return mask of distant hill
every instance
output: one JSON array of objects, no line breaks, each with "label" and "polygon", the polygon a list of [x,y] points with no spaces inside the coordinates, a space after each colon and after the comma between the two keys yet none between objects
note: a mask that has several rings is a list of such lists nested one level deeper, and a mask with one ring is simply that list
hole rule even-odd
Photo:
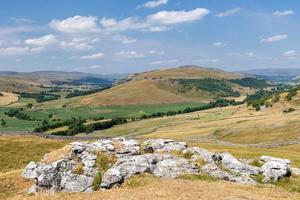
[{"label": "distant hill", "polygon": [[251,90],[249,87],[240,85],[233,81],[242,80],[245,76],[216,69],[193,66],[183,66],[183,67],[168,69],[158,70],[131,75],[121,81],[115,86],[110,89],[84,97],[79,102],[79,104],[90,105],[122,105],[145,104],[163,104],[187,102],[207,102],[219,98],[235,97],[249,93]]},{"label": "distant hill", "polygon": [[257,77],[257,78],[261,78],[272,81],[291,81],[297,79],[296,77],[300,75],[300,68],[285,68],[287,69],[281,68],[268,68],[264,69],[255,69],[243,71],[239,71],[238,73],[246,74],[249,75],[253,75]]},{"label": "distant hill", "polygon": [[55,85],[70,84],[74,85],[87,84],[94,84],[106,86],[110,86],[116,81],[123,78],[127,75],[116,75],[118,74],[107,75],[87,73],[77,72],[50,71],[23,72],[12,72],[6,71],[4,72],[0,72],[0,91],[28,92],[36,92],[41,90],[40,85]]}]

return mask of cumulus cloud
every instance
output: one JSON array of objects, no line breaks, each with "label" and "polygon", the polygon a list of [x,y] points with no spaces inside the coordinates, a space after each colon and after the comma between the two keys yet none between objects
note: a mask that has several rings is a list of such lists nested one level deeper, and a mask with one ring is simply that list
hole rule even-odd
[{"label": "cumulus cloud", "polygon": [[294,13],[294,11],[290,10],[285,10],[283,11],[276,11],[272,14],[275,16],[284,16],[293,15]]},{"label": "cumulus cloud", "polygon": [[228,46],[224,43],[220,42],[214,42],[212,45],[215,47],[223,47]]},{"label": "cumulus cloud", "polygon": [[97,17],[91,16],[83,16],[75,15],[77,16],[66,18],[68,19],[60,20],[55,20],[55,19],[50,22],[50,27],[58,31],[69,33],[84,32],[95,32],[99,31],[99,28],[97,26]]},{"label": "cumulus cloud", "polygon": [[204,17],[210,13],[210,12],[208,9],[204,8],[196,8],[196,9],[188,11],[161,11],[147,17],[148,20],[153,23],[166,24],[175,24],[187,22],[190,22],[203,19]]},{"label": "cumulus cloud", "polygon": [[84,37],[83,38],[79,38],[75,37],[70,41],[61,41],[60,44],[61,48],[65,49],[74,50],[90,50],[94,49],[94,48],[93,44],[99,41],[99,39],[97,38],[92,39]]},{"label": "cumulus cloud", "polygon": [[108,31],[119,31],[134,30],[143,29],[149,27],[149,24],[145,22],[139,21],[137,18],[129,17],[123,19],[118,21],[116,19],[112,18],[105,18],[105,17],[100,20],[101,25]]},{"label": "cumulus cloud", "polygon": [[275,35],[267,38],[263,38],[261,41],[261,43],[269,43],[276,42],[284,40],[288,38],[288,35],[286,34],[283,34],[279,35]]},{"label": "cumulus cloud", "polygon": [[53,44],[57,42],[56,36],[55,36],[51,34],[38,38],[33,38],[25,40],[25,44],[31,45],[42,46],[47,46]]},{"label": "cumulus cloud", "polygon": [[131,38],[124,35],[115,35],[111,38],[114,39],[112,40],[119,41],[124,44],[128,44],[135,43],[137,40],[135,38]]},{"label": "cumulus cloud", "polygon": [[241,8],[234,8],[232,9],[231,9],[221,12],[216,15],[218,17],[225,17],[236,14],[237,13],[241,11],[243,9]]},{"label": "cumulus cloud", "polygon": [[87,60],[96,60],[101,59],[105,56],[104,55],[103,53],[96,53],[94,54],[82,56],[74,56],[70,58],[72,59]]},{"label": "cumulus cloud", "polygon": [[158,7],[162,5],[164,5],[168,3],[168,0],[158,0],[154,1],[150,1],[145,3],[140,6],[137,7],[139,8],[143,7],[146,8],[154,8]]},{"label": "cumulus cloud", "polygon": [[145,55],[141,53],[139,53],[135,51],[119,51],[121,52],[116,52],[115,55],[120,58],[130,59],[141,58],[145,57]]}]

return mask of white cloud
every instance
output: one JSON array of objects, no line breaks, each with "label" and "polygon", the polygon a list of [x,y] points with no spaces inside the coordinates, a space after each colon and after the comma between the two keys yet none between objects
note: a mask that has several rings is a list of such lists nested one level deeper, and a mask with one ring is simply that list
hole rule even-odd
[{"label": "white cloud", "polygon": [[123,35],[115,35],[111,38],[114,39],[112,40],[119,41],[124,44],[128,44],[135,43],[137,40],[135,38],[131,38]]},{"label": "white cloud", "polygon": [[121,58],[130,59],[141,58],[145,57],[145,55],[141,53],[139,53],[135,51],[121,51],[114,54],[116,55],[116,56]]},{"label": "white cloud", "polygon": [[215,47],[223,47],[227,46],[227,44],[220,42],[214,42],[212,45]]},{"label": "white cloud", "polygon": [[101,59],[105,56],[104,55],[103,53],[94,53],[96,54],[81,56],[75,56],[71,57],[71,59],[75,59],[86,60],[96,60]]},{"label": "white cloud", "polygon": [[71,33],[84,32],[98,32],[99,30],[99,28],[97,26],[97,17],[91,16],[83,16],[75,15],[77,16],[66,18],[68,19],[60,20],[52,20],[49,25],[50,25],[50,27],[56,30],[63,32]]},{"label": "white cloud", "polygon": [[294,11],[290,10],[285,10],[283,11],[276,11],[272,14],[275,16],[284,16],[293,15],[294,13]]},{"label": "white cloud", "polygon": [[94,49],[94,48],[93,44],[99,41],[99,39],[97,38],[92,39],[88,38],[78,38],[74,37],[71,41],[62,41],[61,40],[60,45],[63,49],[76,50],[90,50]]},{"label": "white cloud", "polygon": [[42,46],[47,46],[53,44],[57,42],[56,36],[50,34],[39,38],[33,38],[25,40],[25,44],[31,45]]},{"label": "white cloud", "polygon": [[163,51],[150,50],[149,53],[151,55],[163,55],[166,53]]},{"label": "white cloud", "polygon": [[166,24],[175,24],[187,22],[190,22],[203,19],[205,17],[204,16],[208,15],[210,11],[208,9],[204,8],[196,8],[196,9],[188,11],[161,11],[147,17],[148,20],[153,23]]},{"label": "white cloud", "polygon": [[287,57],[292,57],[296,56],[297,52],[294,50],[290,50],[285,52],[282,54],[282,56]]},{"label": "white cloud", "polygon": [[103,68],[101,66],[97,65],[93,65],[89,68],[93,70]]},{"label": "white cloud", "polygon": [[31,48],[27,46],[21,47],[23,46],[14,46],[10,47],[0,48],[0,56],[8,56],[23,55],[35,53],[37,53],[45,49],[41,47]]},{"label": "white cloud", "polygon": [[163,26],[153,26],[155,27],[150,27],[148,30],[151,32],[161,32],[166,31],[169,29],[167,27]]},{"label": "white cloud", "polygon": [[288,38],[288,35],[284,34],[280,35],[275,35],[267,38],[263,38],[261,41],[261,43],[270,43],[279,41],[284,40]]},{"label": "white cloud", "polygon": [[158,0],[154,1],[151,1],[147,2],[140,6],[138,6],[138,8],[142,7],[147,8],[153,8],[158,7],[162,5],[164,5],[168,3],[168,0]]},{"label": "white cloud", "polygon": [[151,65],[156,65],[169,64],[178,62],[178,59],[172,59],[170,60],[163,60],[155,61],[151,62]]},{"label": "white cloud", "polygon": [[144,22],[140,22],[137,18],[129,17],[126,18],[119,21],[113,18],[105,18],[105,17],[100,20],[100,24],[108,31],[119,31],[134,30],[143,29],[149,27],[149,24]]},{"label": "white cloud", "polygon": [[221,12],[216,15],[218,17],[225,17],[236,14],[237,13],[241,11],[243,9],[241,8],[234,8],[232,9],[231,9]]},{"label": "white cloud", "polygon": [[17,23],[32,23],[33,21],[33,20],[25,18],[22,18],[10,17],[10,21],[11,20]]}]

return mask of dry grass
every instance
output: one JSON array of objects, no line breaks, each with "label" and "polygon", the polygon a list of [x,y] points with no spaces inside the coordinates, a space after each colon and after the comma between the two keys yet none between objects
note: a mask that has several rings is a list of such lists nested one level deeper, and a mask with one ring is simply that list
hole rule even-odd
[{"label": "dry grass", "polygon": [[6,92],[0,92],[3,96],[0,96],[0,106],[5,106],[15,102],[18,101],[18,95],[12,93]]},{"label": "dry grass", "polygon": [[21,175],[21,170],[14,170],[9,172],[3,173],[0,174],[0,199],[6,199],[10,197],[14,196],[18,194],[25,194],[27,189],[32,185],[32,182],[27,181],[21,178],[20,173]]},{"label": "dry grass", "polygon": [[169,82],[170,79],[189,78],[195,78],[199,79],[203,78],[228,79],[242,78],[239,75],[218,70],[195,67],[190,67],[188,68],[177,68],[155,71],[142,73],[137,75],[127,82],[120,84],[117,86],[105,91],[84,97],[80,100],[80,104],[89,105],[126,105],[149,104],[165,104],[189,102],[199,101],[204,102],[212,100],[212,98],[207,91],[189,91],[185,93],[180,93],[177,86]]},{"label": "dry grass", "polygon": [[0,173],[18,169],[22,169],[31,161],[39,161],[45,154],[62,147],[69,143],[68,141],[57,141],[38,137],[28,136],[0,136]]},{"label": "dry grass", "polygon": [[113,200],[134,200],[145,199],[143,200],[162,199],[167,200],[180,199],[217,200],[284,200],[295,200],[300,198],[300,194],[286,192],[279,189],[265,187],[245,186],[221,182],[192,181],[190,180],[180,180],[152,179],[147,177],[148,181],[145,185],[136,184],[132,187],[129,186],[118,189],[114,189],[103,192],[96,192],[89,194],[60,193],[54,194],[40,194],[33,196],[25,196],[19,195],[12,199],[44,200],[53,200],[60,199],[69,200],[74,199],[79,200],[83,200],[87,199],[92,200],[99,200],[103,199],[108,200],[112,199]]},{"label": "dry grass", "polygon": [[70,152],[71,148],[71,146],[69,145],[67,145],[62,148],[52,151],[51,152],[44,155],[41,161],[45,163],[51,163],[55,161],[67,158]]}]

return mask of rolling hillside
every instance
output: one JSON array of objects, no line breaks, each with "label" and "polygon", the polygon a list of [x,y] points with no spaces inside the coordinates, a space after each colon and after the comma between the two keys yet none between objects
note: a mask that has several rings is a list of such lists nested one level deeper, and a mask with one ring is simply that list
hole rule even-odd
[{"label": "rolling hillside", "polygon": [[19,92],[26,92],[30,93],[35,92],[39,92],[45,90],[45,89],[41,87],[42,85],[47,86],[70,85],[74,85],[95,84],[105,86],[109,86],[119,79],[123,77],[123,75],[109,75],[93,74],[77,72],[48,71],[38,71],[36,72],[0,72],[0,91]]},{"label": "rolling hillside", "polygon": [[194,66],[186,66],[177,68],[153,71],[133,75],[126,78],[119,82],[119,84],[108,90],[90,95],[80,99],[79,104],[86,105],[122,105],[145,104],[165,104],[187,102],[207,102],[219,98],[232,97],[236,97],[253,92],[248,88],[230,81],[233,80],[237,80],[245,78],[240,75],[219,70]]}]

